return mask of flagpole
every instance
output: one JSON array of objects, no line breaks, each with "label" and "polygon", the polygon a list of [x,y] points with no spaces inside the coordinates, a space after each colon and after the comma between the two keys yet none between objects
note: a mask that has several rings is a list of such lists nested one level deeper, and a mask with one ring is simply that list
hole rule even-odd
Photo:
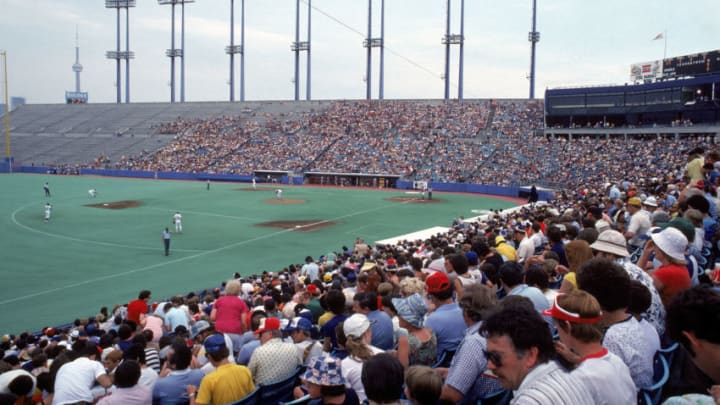
[{"label": "flagpole", "polygon": [[664,48],[663,61],[666,57],[667,45],[667,30],[668,29],[664,30]]}]

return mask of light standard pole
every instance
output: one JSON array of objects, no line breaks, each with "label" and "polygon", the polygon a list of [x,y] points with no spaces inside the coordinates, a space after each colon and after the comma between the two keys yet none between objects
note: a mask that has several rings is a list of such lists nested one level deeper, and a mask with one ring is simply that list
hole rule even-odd
[{"label": "light standard pole", "polygon": [[7,74],[7,51],[0,51],[0,54],[3,58],[4,83],[5,93],[5,112],[4,116],[5,138],[5,143],[6,159],[8,166],[8,171],[12,174],[12,164],[11,153],[10,136],[9,113],[8,81]]}]

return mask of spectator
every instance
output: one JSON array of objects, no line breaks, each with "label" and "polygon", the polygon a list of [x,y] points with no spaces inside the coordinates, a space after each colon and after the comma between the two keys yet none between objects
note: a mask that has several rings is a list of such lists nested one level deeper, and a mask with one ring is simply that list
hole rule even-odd
[{"label": "spectator", "polygon": [[559,335],[559,342],[555,344],[559,354],[576,367],[573,372],[584,384],[589,390],[597,405],[628,404],[634,403],[637,397],[635,385],[630,375],[629,369],[622,360],[602,346],[603,332],[599,324],[601,317],[600,305],[593,296],[584,291],[574,290],[569,293],[557,296],[551,309],[546,310],[544,314],[552,317]]},{"label": "spectator", "polygon": [[77,349],[78,358],[67,363],[61,366],[56,375],[54,386],[54,394],[52,404],[55,405],[70,404],[78,402],[86,402],[90,403],[94,402],[93,394],[91,390],[96,383],[107,389],[112,385],[112,380],[107,374],[101,363],[95,360],[98,355],[97,346],[91,342],[80,341],[72,347]]},{"label": "spectator", "polygon": [[378,295],[374,292],[362,292],[356,294],[353,300],[353,312],[366,315],[371,323],[372,335],[372,345],[383,350],[390,350],[395,346],[392,321],[390,317],[384,312],[378,309]]},{"label": "spectator", "polygon": [[362,385],[369,401],[369,405],[401,405],[401,399],[403,391],[403,384],[404,376],[403,367],[396,358],[388,354],[382,353],[367,360],[362,370]]},{"label": "spectator", "polygon": [[463,297],[459,302],[467,328],[449,369],[438,369],[446,378],[442,388],[441,399],[446,402],[467,404],[475,404],[479,398],[496,391],[501,387],[498,381],[484,375],[488,364],[484,353],[486,349],[486,339],[478,332],[482,325],[482,321],[496,305],[496,298],[494,293],[490,288],[480,285],[476,285],[468,288]]},{"label": "spectator", "polygon": [[160,377],[153,388],[152,396],[154,405],[175,405],[183,400],[187,398],[186,393],[186,388],[189,384],[198,388],[205,374],[198,369],[191,369],[192,353],[185,342],[181,340],[175,342],[167,354],[167,360],[160,374]]},{"label": "spectator", "polygon": [[535,287],[531,287],[524,283],[524,271],[523,266],[515,262],[507,262],[501,266],[499,270],[500,274],[500,279],[504,289],[508,295],[518,295],[526,297],[532,301],[535,308],[539,313],[549,308],[549,304],[542,291]]},{"label": "spectator", "polygon": [[565,251],[569,265],[568,272],[563,278],[559,293],[567,293],[577,288],[576,275],[583,264],[593,258],[593,254],[589,244],[584,240],[574,240],[569,242],[565,246]]},{"label": "spectator", "polygon": [[630,261],[626,245],[626,241],[620,232],[612,230],[600,233],[596,242],[590,245],[595,252],[595,257],[608,259],[618,264],[624,269],[631,279],[640,281],[650,292],[652,297],[650,307],[642,314],[642,318],[651,323],[657,331],[658,335],[662,335],[665,329],[664,321],[665,313],[665,309],[660,296],[655,286],[651,276]]},{"label": "spectator", "polygon": [[148,312],[148,303],[151,297],[151,290],[143,290],[139,292],[138,299],[129,302],[127,306],[127,319],[134,322],[135,324],[139,325],[143,323],[144,318]]},{"label": "spectator", "polygon": [[310,320],[303,317],[294,317],[285,329],[289,334],[293,341],[304,365],[307,366],[312,358],[323,354],[323,348],[321,343],[311,338],[311,333],[313,326]]},{"label": "spectator", "polygon": [[311,358],[307,368],[301,379],[308,390],[311,400],[307,405],[359,405],[358,397],[352,389],[346,387],[346,383],[341,371],[341,360],[330,356],[320,356]]},{"label": "spectator", "polygon": [[679,229],[669,227],[660,232],[651,234],[651,239],[647,242],[639,263],[646,263],[648,256],[654,254],[656,260],[660,263],[660,267],[649,272],[653,278],[654,284],[661,297],[663,304],[667,307],[676,294],[691,287],[691,280],[686,265],[685,254],[688,243],[687,239]]},{"label": "spectator", "polygon": [[648,342],[637,339],[643,332],[638,322],[628,311],[630,303],[630,297],[627,293],[630,289],[630,279],[627,273],[617,264],[606,259],[596,259],[586,262],[578,276],[578,287],[594,296],[602,307],[602,318],[600,325],[606,329],[603,341],[603,346],[616,355],[628,366],[633,380],[638,390],[649,387],[652,383],[654,354]]},{"label": "spectator", "polygon": [[429,366],[434,364],[437,357],[437,341],[434,332],[430,329],[423,326],[424,317],[427,312],[427,307],[425,302],[421,295],[414,294],[406,298],[393,298],[392,303],[397,313],[399,319],[400,335],[398,339],[397,356],[398,359],[405,369],[412,365],[424,365]]},{"label": "spectator", "polygon": [[343,324],[343,330],[347,339],[346,344],[346,348],[349,354],[346,358],[342,360],[342,374],[346,381],[346,386],[353,389],[361,402],[367,399],[361,380],[361,373],[364,367],[364,363],[373,356],[383,352],[382,350],[371,345],[372,335],[371,326],[369,321],[365,315],[361,314],[354,314],[346,319]]},{"label": "spectator", "polygon": [[241,284],[239,280],[233,279],[226,282],[224,295],[217,299],[214,304],[210,316],[210,320],[214,322],[216,331],[226,334],[230,337],[233,343],[233,351],[239,351],[241,346],[241,336],[245,331],[245,327],[249,310],[247,305],[239,296],[241,293]]},{"label": "spectator", "polygon": [[152,392],[151,388],[138,383],[141,375],[141,366],[136,362],[132,360],[126,360],[118,366],[114,376],[114,384],[116,388],[108,395],[104,397],[97,402],[98,405],[144,405],[152,403]]},{"label": "spectator", "polygon": [[544,321],[536,311],[525,306],[507,306],[490,316],[481,326],[480,331],[487,340],[487,349],[484,353],[488,360],[488,366],[506,389],[514,390],[513,402],[519,404],[529,403],[552,404],[593,404],[593,398],[584,383],[574,376],[564,371],[553,359],[555,352],[551,335]]},{"label": "spectator", "polygon": [[338,348],[335,330],[337,325],[343,323],[347,317],[345,313],[345,295],[343,292],[336,290],[330,290],[326,296],[326,304],[328,308],[334,315],[334,317],[324,324],[321,329],[321,335],[323,338],[324,351],[328,352]]},{"label": "spectator", "polygon": [[199,389],[192,385],[186,386],[186,391],[190,399],[190,405],[224,405],[240,399],[252,392],[255,388],[251,373],[247,367],[231,364],[227,359],[230,352],[226,345],[224,335],[216,334],[207,338],[204,343],[205,350],[210,361],[216,369],[202,379]]},{"label": "spectator", "polygon": [[411,366],[407,371],[405,375],[405,395],[411,404],[418,405],[434,405],[439,401],[442,388],[443,380],[434,370],[426,366]]},{"label": "spectator", "polygon": [[720,296],[717,291],[705,286],[700,286],[689,289],[679,293],[668,306],[667,327],[669,337],[680,344],[690,356],[692,360],[705,374],[711,378],[715,385],[712,394],[717,402],[717,388],[720,383],[720,331],[717,326],[720,321]]},{"label": "spectator", "polygon": [[447,276],[444,272],[438,271],[429,276],[425,282],[427,290],[427,297],[430,302],[435,308],[426,319],[425,326],[434,331],[437,339],[437,351],[440,356],[443,352],[454,353],[463,337],[465,328],[465,324],[460,307],[453,300],[453,288]]},{"label": "spectator", "polygon": [[282,332],[280,329],[280,320],[277,318],[272,318],[268,317],[261,320],[259,329],[255,332],[259,337],[261,344],[253,353],[248,366],[256,385],[259,385],[280,380],[289,377],[303,362],[294,344],[282,341]]}]

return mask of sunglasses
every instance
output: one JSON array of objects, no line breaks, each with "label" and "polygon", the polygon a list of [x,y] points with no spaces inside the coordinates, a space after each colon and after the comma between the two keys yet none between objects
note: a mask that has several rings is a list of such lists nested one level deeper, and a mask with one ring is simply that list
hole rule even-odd
[{"label": "sunglasses", "polygon": [[491,362],[498,368],[502,367],[502,357],[499,353],[485,350],[483,348],[483,353],[486,358],[489,362]]}]

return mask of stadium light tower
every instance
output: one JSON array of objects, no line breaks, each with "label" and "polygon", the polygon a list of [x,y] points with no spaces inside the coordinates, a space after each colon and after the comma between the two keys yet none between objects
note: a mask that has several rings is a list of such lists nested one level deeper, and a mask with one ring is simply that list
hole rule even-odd
[{"label": "stadium light tower", "polygon": [[[125,60],[126,86],[125,94],[126,98],[126,103],[130,103],[130,86],[129,82],[130,76],[130,59],[134,59],[134,52],[130,52],[129,37],[129,8],[136,5],[136,0],[106,0],[105,4],[106,8],[115,8],[117,17],[116,51],[106,51],[106,59],[116,59],[116,73],[117,103],[122,103],[121,95],[122,91],[121,80],[121,60]],[[126,12],[126,22],[125,26],[126,40],[126,50],[121,52],[121,34],[120,11],[124,8]]]},{"label": "stadium light tower", "polygon": [[372,48],[380,48],[379,85],[379,99],[384,99],[384,8],[385,0],[381,0],[380,31],[380,37],[376,38],[372,38],[372,0],[368,0],[368,32],[367,36],[362,45],[367,48],[367,62],[365,79],[366,83],[366,99],[370,100],[372,97],[372,79]]},{"label": "stadium light tower", "polygon": [[230,101],[235,101],[234,89],[235,85],[234,58],[235,54],[240,54],[240,101],[244,101],[244,49],[245,27],[245,0],[241,0],[241,45],[235,45],[234,40],[235,36],[234,31],[234,6],[235,0],[230,0],[230,45],[225,47],[225,53],[229,55],[230,59],[230,78],[229,82],[230,90]]},{"label": "stadium light tower", "polygon": [[530,80],[529,98],[534,100],[535,80],[535,74],[536,52],[536,45],[540,38],[540,33],[536,29],[536,0],[533,0],[532,13],[532,31],[528,35],[528,39],[531,44],[531,60],[529,80]]},{"label": "stadium light tower", "polygon": [[[175,103],[175,58],[180,58],[180,102],[185,102],[185,65],[184,56],[185,34],[185,3],[194,3],[194,0],[158,0],[158,5],[171,5],[171,48],[166,50],[166,54],[171,60],[171,78],[170,82],[171,92],[171,103]],[[180,49],[175,48],[175,6],[180,3],[181,9],[181,40]]]},{"label": "stadium light tower", "polygon": [[464,0],[461,0],[460,25],[460,34],[451,34],[451,0],[447,0],[446,31],[446,35],[443,37],[442,42],[446,47],[445,58],[445,72],[444,76],[445,84],[444,99],[447,100],[450,98],[450,45],[459,45],[460,49],[459,56],[459,67],[458,90],[458,100],[463,100],[463,78],[464,74],[463,70],[464,60]]},{"label": "stadium light tower", "polygon": [[293,84],[294,82],[294,97],[295,101],[299,101],[299,91],[300,51],[307,51],[306,74],[306,99],[311,100],[310,92],[311,86],[311,57],[310,50],[311,28],[311,0],[306,0],[308,7],[307,11],[308,15],[307,26],[307,41],[300,41],[300,0],[296,0],[295,40],[291,45],[291,49],[295,54],[295,66]]}]

